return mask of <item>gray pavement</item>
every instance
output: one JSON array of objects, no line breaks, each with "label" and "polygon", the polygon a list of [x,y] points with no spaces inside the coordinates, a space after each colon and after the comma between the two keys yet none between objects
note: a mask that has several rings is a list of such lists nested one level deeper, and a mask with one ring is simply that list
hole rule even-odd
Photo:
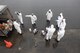
[{"label": "gray pavement", "polygon": [[[80,38],[80,14],[79,16],[80,12],[80,0],[0,0],[0,5],[8,5],[9,8],[14,18],[16,18],[18,20],[16,15],[13,13],[16,11],[21,11],[23,15],[24,25],[25,23],[25,28],[23,30],[23,35],[19,35],[15,30],[13,33],[14,34],[10,34],[12,35],[6,39],[10,41],[13,43],[13,47],[10,49],[6,48],[4,44],[5,43],[0,43],[0,53],[80,53],[80,40],[79,42]],[[56,43],[54,39],[55,36],[56,38],[56,33],[53,37],[51,41],[49,46],[47,47],[46,48],[45,41],[45,40],[43,36],[41,36],[41,34],[40,30],[45,28],[46,16],[47,15],[45,15],[49,8],[51,8],[53,12],[53,18],[51,20],[51,24],[57,25],[56,24],[56,22],[55,21],[59,15],[60,12],[63,12],[64,18],[66,18],[67,24],[66,28],[67,28],[65,36],[64,36],[60,42],[59,42],[57,47],[55,48],[53,48],[52,44],[55,43]],[[30,28],[31,26],[30,18],[25,18],[26,13],[27,14],[30,14],[33,13],[38,17],[37,23],[36,23],[39,30],[38,35],[37,33],[34,37],[34,34],[29,32],[28,30],[29,26]]]}]

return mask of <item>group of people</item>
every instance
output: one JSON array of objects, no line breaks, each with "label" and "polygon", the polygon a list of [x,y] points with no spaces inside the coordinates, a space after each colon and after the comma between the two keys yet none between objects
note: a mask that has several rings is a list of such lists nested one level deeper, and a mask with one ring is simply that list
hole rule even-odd
[{"label": "group of people", "polygon": [[[57,32],[57,38],[55,39],[58,43],[64,35],[65,34],[66,20],[63,16],[63,13],[59,13],[61,14],[59,15],[57,20],[55,21],[57,22],[56,29],[53,24],[50,25],[50,21],[53,16],[53,13],[51,9],[49,9],[46,14],[47,18],[46,20],[49,25],[49,26],[46,26],[46,31],[42,30],[41,33],[42,31],[42,35],[45,35],[45,39],[46,41],[50,41],[56,30]],[[20,25],[24,25],[22,15],[22,13],[17,11],[15,13],[17,16],[20,22],[19,24],[15,19],[13,22],[13,24],[15,28],[19,34],[22,34],[22,29],[21,31]],[[25,17],[30,17],[31,19],[32,28],[29,28],[30,33],[32,31],[35,35],[38,31],[36,26],[37,16],[33,13],[30,15],[25,15]]]},{"label": "group of people", "polygon": [[58,29],[57,34],[58,35],[56,40],[59,42],[64,35],[65,33],[66,21],[64,17],[63,19],[63,14],[61,12],[59,17],[58,15],[58,20],[56,20],[57,22],[57,27],[58,28],[57,31]]},{"label": "group of people", "polygon": [[45,39],[46,41],[50,41],[55,32],[57,31],[57,37],[55,38],[56,42],[59,42],[61,40],[65,33],[66,21],[67,20],[63,17],[63,13],[60,13],[60,14],[57,19],[56,22],[57,22],[56,29],[52,23],[50,26],[50,21],[53,16],[53,14],[50,8],[48,12],[47,10],[46,16],[47,14],[47,20],[48,26],[46,26],[46,31],[42,30],[42,34],[45,35]]}]

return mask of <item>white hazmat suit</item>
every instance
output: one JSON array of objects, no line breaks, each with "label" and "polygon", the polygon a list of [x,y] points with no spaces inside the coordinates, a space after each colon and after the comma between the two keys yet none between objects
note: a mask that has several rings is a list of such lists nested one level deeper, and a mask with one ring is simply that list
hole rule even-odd
[{"label": "white hazmat suit", "polygon": [[46,36],[46,40],[47,40],[51,39],[55,31],[54,25],[52,25],[48,28],[46,28],[47,32]]},{"label": "white hazmat suit", "polygon": [[60,13],[61,19],[65,18],[63,17],[63,13]]},{"label": "white hazmat suit", "polygon": [[66,30],[62,29],[58,31],[58,34],[57,41],[60,41],[61,39],[61,37],[62,39],[65,33],[65,31]]},{"label": "white hazmat suit", "polygon": [[52,9],[49,9],[46,14],[47,18],[47,20],[49,20],[50,21],[53,16],[53,14],[51,10]]},{"label": "white hazmat suit", "polygon": [[60,13],[60,16],[58,16],[58,20],[56,20],[57,24],[57,31],[59,29],[63,19],[63,13]]},{"label": "white hazmat suit", "polygon": [[16,13],[21,24],[23,24],[23,20],[22,13],[21,12],[17,12],[16,10],[15,15]]},{"label": "white hazmat suit", "polygon": [[22,34],[21,27],[20,29],[20,25],[21,24],[17,23],[17,21],[13,21],[13,24],[15,28],[19,34]]},{"label": "white hazmat suit", "polygon": [[58,27],[59,27],[61,22],[62,22],[62,19],[59,19],[62,17],[58,16],[58,20],[56,20],[57,22]]},{"label": "white hazmat suit", "polygon": [[66,23],[65,19],[62,19],[62,21],[60,25],[60,29],[64,29],[65,31]]},{"label": "white hazmat suit", "polygon": [[36,15],[27,15],[24,17],[30,17],[31,19],[31,23],[34,24],[36,23],[37,19]]}]

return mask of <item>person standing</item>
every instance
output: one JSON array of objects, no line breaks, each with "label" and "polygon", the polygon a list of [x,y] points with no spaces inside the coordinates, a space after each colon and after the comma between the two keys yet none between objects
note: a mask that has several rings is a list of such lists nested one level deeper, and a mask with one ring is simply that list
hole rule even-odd
[{"label": "person standing", "polygon": [[52,9],[49,9],[46,14],[47,18],[47,22],[51,22],[50,21],[53,16],[53,14],[51,10]]},{"label": "person standing", "polygon": [[17,16],[21,24],[22,26],[23,24],[23,20],[22,13],[17,11],[15,11],[15,13]]},{"label": "person standing", "polygon": [[64,18],[63,15],[62,11],[60,14],[61,20]]},{"label": "person standing", "polygon": [[[37,16],[32,13],[32,15],[25,15],[25,17],[30,17],[31,19],[32,26],[33,30],[33,33],[36,33],[37,31],[36,26]],[[31,28],[30,31],[32,31]]]},{"label": "person standing", "polygon": [[58,32],[60,24],[61,23],[60,16],[58,16],[58,20],[55,21],[57,22],[56,29]]},{"label": "person standing", "polygon": [[47,33],[45,39],[46,37],[46,41],[52,40],[51,39],[52,37],[56,29],[55,30],[53,23],[50,27],[46,28]]},{"label": "person standing", "polygon": [[60,13],[60,16],[58,16],[58,20],[56,20],[57,24],[56,27],[57,32],[58,31],[60,27],[60,25],[63,19],[63,13]]},{"label": "person standing", "polygon": [[33,28],[36,24],[37,18],[35,14],[34,16],[33,12],[32,15],[27,15],[24,17],[30,17],[31,19],[31,21]]},{"label": "person standing", "polygon": [[65,29],[66,25],[66,19],[62,19],[62,21],[59,28],[61,29]]},{"label": "person standing", "polygon": [[20,35],[22,35],[22,31],[21,30],[20,25],[15,19],[13,22],[14,27]]},{"label": "person standing", "polygon": [[58,31],[57,42],[58,42],[62,39],[65,33],[65,29],[61,29]]}]

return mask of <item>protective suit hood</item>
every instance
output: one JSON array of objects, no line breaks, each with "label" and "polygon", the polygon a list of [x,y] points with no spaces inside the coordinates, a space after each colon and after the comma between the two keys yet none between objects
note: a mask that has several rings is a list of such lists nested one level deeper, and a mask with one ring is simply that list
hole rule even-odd
[{"label": "protective suit hood", "polygon": [[51,9],[48,10],[51,12]]},{"label": "protective suit hood", "polygon": [[54,28],[54,25],[52,23],[51,28]]}]

